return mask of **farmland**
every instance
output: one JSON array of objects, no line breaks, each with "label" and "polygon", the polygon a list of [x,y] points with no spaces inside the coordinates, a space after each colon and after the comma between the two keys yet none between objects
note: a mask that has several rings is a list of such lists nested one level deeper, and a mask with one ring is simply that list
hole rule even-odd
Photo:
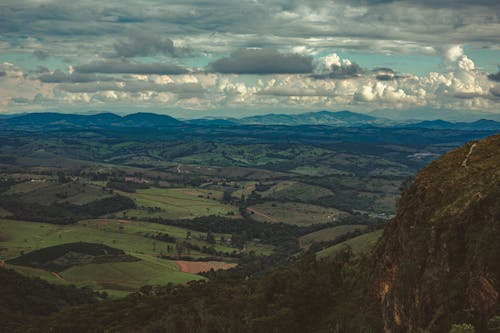
[{"label": "farmland", "polygon": [[[45,269],[7,264],[25,275],[38,276],[53,282],[86,286],[118,296],[138,290],[142,285],[181,284],[201,278],[222,276],[241,277],[257,275],[307,251],[317,251],[320,258],[336,253],[344,241],[356,250],[370,247],[378,232],[363,234],[377,229],[393,214],[401,183],[427,162],[408,158],[409,154],[425,151],[435,155],[447,149],[446,143],[458,138],[444,132],[436,144],[425,136],[418,136],[418,144],[402,143],[410,131],[392,132],[387,138],[392,144],[348,141],[361,133],[357,130],[331,132],[326,128],[295,129],[282,127],[264,128],[219,128],[215,137],[212,127],[190,127],[190,134],[165,131],[145,133],[114,131],[86,130],[26,133],[6,130],[0,134],[0,220],[0,260],[19,258],[34,251],[61,245],[82,242],[104,245],[120,250],[138,260],[102,263],[86,262],[67,268],[55,275]],[[211,268],[230,270],[206,274],[200,272]],[[365,134],[377,138],[377,129]],[[332,142],[332,136],[345,138]]]},{"label": "farmland", "polygon": [[260,221],[269,222],[281,222],[296,225],[306,225],[335,222],[347,213],[345,213],[336,209],[309,204],[293,202],[281,202],[269,201],[264,203],[248,207],[248,209],[252,214],[252,218]]}]

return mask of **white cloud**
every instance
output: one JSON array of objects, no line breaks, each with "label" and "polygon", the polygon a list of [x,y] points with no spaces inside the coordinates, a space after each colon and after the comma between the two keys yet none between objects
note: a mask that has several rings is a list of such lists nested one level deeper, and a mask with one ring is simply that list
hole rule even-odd
[{"label": "white cloud", "polygon": [[443,55],[446,60],[450,62],[455,62],[461,57],[464,55],[463,47],[460,45],[454,45],[450,47],[446,48]]}]

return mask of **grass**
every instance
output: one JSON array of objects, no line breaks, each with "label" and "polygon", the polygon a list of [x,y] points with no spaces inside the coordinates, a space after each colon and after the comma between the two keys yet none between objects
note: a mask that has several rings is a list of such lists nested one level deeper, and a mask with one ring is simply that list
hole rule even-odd
[{"label": "grass", "polygon": [[310,176],[320,176],[331,175],[348,176],[352,175],[352,173],[345,171],[332,168],[325,166],[300,166],[290,170],[290,171],[298,174]]},{"label": "grass", "polygon": [[255,205],[248,208],[249,212],[253,212],[252,217],[253,219],[264,222],[280,222],[297,225],[308,225],[322,223],[333,222],[345,213],[334,208],[327,208],[315,205],[295,202],[267,202]]},{"label": "grass", "polygon": [[[144,237],[145,233],[167,233],[172,236],[184,240],[188,231],[192,233],[192,244],[207,245],[209,244],[195,239],[206,234],[186,229],[145,222],[128,222],[124,224],[114,220],[87,220],[74,225],[61,226],[50,224],[8,220],[0,220],[0,234],[7,240],[0,242],[0,248],[8,249],[0,252],[0,259],[8,259],[18,256],[22,250],[26,252],[64,243],[81,242],[99,243],[123,250],[134,255],[138,253],[157,255],[166,250],[167,245],[172,244]],[[236,249],[220,244],[215,245],[216,250],[230,253]],[[230,234],[216,234],[216,240],[223,236],[229,240]],[[191,256],[197,257],[206,255],[192,250]]]},{"label": "grass", "polygon": [[333,192],[328,189],[313,185],[306,184],[294,181],[282,181],[272,187],[268,190],[261,193],[263,197],[269,200],[288,201],[292,201],[311,202],[319,199],[322,197],[333,195]]},{"label": "grass", "polygon": [[0,218],[3,218],[9,216],[11,213],[8,211],[0,207]]},{"label": "grass", "polygon": [[145,285],[164,285],[168,283],[181,284],[194,280],[199,280],[204,278],[194,274],[180,272],[178,266],[175,262],[142,255],[139,262],[122,262],[102,264],[91,264],[74,266],[62,272],[61,275],[65,280],[78,286],[89,286],[97,290],[134,291]]},{"label": "grass", "polygon": [[[21,252],[26,252],[60,244],[80,241],[98,243],[124,250],[128,254],[142,259],[137,262],[123,262],[100,264],[90,264],[75,266],[60,272],[65,281],[60,280],[49,272],[43,270],[20,266],[9,265],[24,275],[40,277],[51,282],[66,283],[72,283],[78,286],[90,286],[98,290],[102,290],[116,296],[121,296],[137,289],[143,285],[150,284],[183,283],[202,278],[196,275],[180,272],[176,263],[171,261],[154,257],[164,251],[168,243],[143,237],[145,233],[163,232],[175,237],[184,239],[189,230],[180,228],[151,223],[130,221],[125,224],[120,221],[99,219],[83,221],[74,225],[61,226],[43,223],[7,220],[0,220],[0,233],[2,237],[0,243],[0,259],[8,259],[19,256]],[[192,243],[202,245],[209,244],[195,238],[206,235],[202,233],[191,231]],[[218,244],[214,247],[219,251],[231,252],[236,249],[224,245]],[[207,255],[191,250],[191,256],[198,257]],[[216,239],[223,235],[227,240],[230,235],[216,234]]]},{"label": "grass", "polygon": [[318,258],[326,258],[330,257],[334,255],[347,246],[348,246],[352,249],[354,253],[366,253],[372,250],[379,238],[381,237],[383,230],[378,230],[373,232],[367,233],[353,238],[346,241],[327,248],[320,251],[316,254]]},{"label": "grass", "polygon": [[148,188],[150,189],[137,190],[135,193],[117,192],[125,196],[132,198],[140,208],[126,211],[125,214],[130,217],[142,218],[147,217],[162,217],[168,219],[188,219],[202,216],[215,215],[230,215],[235,216],[239,214],[237,208],[220,202],[223,192],[211,190],[188,188]]},{"label": "grass", "polygon": [[265,255],[267,256],[273,254],[275,248],[271,245],[259,243],[255,243],[255,242],[250,241],[246,243],[246,250],[248,253],[253,251],[256,255]]},{"label": "grass", "polygon": [[62,184],[54,181],[34,182],[28,181],[12,186],[5,194],[14,194],[21,195],[20,201],[21,200],[25,202],[47,205],[57,202],[63,203],[64,202],[77,205],[82,205],[98,200],[114,195],[106,191],[101,187],[90,184],[79,182],[70,182]]},{"label": "grass", "polygon": [[336,238],[356,230],[364,230],[368,227],[365,225],[340,225],[342,226],[337,226],[320,230],[306,235],[300,238],[301,246],[303,247],[307,247],[315,242],[327,241],[336,239]]}]

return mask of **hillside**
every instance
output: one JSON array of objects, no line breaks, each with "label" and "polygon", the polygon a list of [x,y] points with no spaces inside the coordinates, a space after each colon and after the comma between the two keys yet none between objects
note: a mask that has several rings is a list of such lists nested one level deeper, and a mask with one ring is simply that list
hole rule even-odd
[{"label": "hillside", "polygon": [[13,332],[17,326],[24,324],[32,318],[39,316],[46,316],[64,308],[73,305],[96,303],[97,298],[90,288],[77,288],[73,286],[68,286],[54,285],[37,278],[29,278],[21,275],[10,269],[6,269],[0,266],[0,293],[1,297],[0,308],[0,332]]},{"label": "hillside", "polygon": [[[499,294],[500,272],[497,262],[500,255],[499,238],[500,207],[498,203],[500,196],[500,134],[480,141],[470,143],[445,155],[426,167],[399,200],[397,215],[387,226],[373,253],[367,254],[342,246],[321,260],[308,253],[257,275],[237,278],[210,276],[212,281],[194,281],[184,285],[157,287],[145,286],[138,292],[121,299],[103,301],[96,305],[71,308],[26,324],[18,332],[101,332],[157,332],[162,331],[185,332],[360,332],[449,332],[453,325],[465,323],[474,325],[476,332],[498,332],[495,322],[500,318]],[[286,225],[269,224],[282,228]]]},{"label": "hillside", "polygon": [[397,216],[388,225],[376,251],[378,280],[377,284],[386,330],[390,332],[420,332],[423,328],[433,332],[446,332],[452,323],[472,323],[479,329],[485,329],[485,324],[494,314],[499,315],[500,267],[497,262],[500,255],[500,156],[500,134],[480,141],[470,143],[443,156],[420,172],[413,185],[400,200]]}]

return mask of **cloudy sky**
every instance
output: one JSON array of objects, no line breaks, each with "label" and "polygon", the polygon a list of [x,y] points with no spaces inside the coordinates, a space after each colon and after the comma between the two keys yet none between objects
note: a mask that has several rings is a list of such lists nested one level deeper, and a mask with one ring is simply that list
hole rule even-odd
[{"label": "cloudy sky", "polygon": [[361,112],[384,109],[400,111],[411,110],[442,109],[473,113],[500,113],[500,2],[496,0],[301,0],[156,0],[65,1],[61,0],[1,0],[0,5],[0,113],[52,110],[75,112],[102,110],[117,112],[151,111],[168,113],[179,117],[236,116],[272,112],[296,113],[305,111],[346,109]]}]

